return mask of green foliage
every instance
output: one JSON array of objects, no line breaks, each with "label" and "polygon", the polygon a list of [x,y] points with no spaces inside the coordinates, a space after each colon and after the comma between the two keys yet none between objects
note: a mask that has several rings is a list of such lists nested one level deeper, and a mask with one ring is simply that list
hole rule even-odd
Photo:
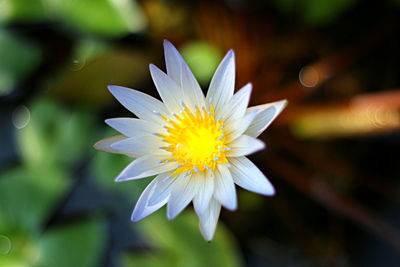
[{"label": "green foliage", "polygon": [[93,119],[89,110],[77,108],[73,111],[69,111],[53,101],[43,99],[31,104],[31,120],[26,127],[17,131],[19,148],[23,159],[22,166],[0,174],[0,234],[10,240],[11,248],[6,254],[0,254],[0,266],[34,266],[38,267],[55,266],[97,266],[103,254],[106,237],[103,220],[97,219],[85,219],[69,224],[63,224],[49,230],[45,228],[45,224],[57,206],[71,188],[71,181],[68,168],[79,160],[90,151],[93,135]]},{"label": "green foliage", "polygon": [[2,0],[0,3],[0,20],[5,22],[20,21],[41,21],[50,19],[61,21],[66,25],[70,26],[83,32],[99,35],[114,36],[136,32],[144,30],[147,21],[135,1],[92,0]]},{"label": "green foliage", "polygon": [[99,266],[101,261],[106,240],[105,231],[105,226],[103,222],[98,220],[93,219],[93,220],[82,221],[71,224],[65,225],[49,230],[40,240],[39,245],[40,251],[44,251],[40,255],[38,262],[33,266],[37,267],[50,267],[54,266],[63,267],[80,266],[84,267],[95,266]]},{"label": "green foliage", "polygon": [[2,0],[0,3],[0,21],[36,21],[45,19],[47,15],[45,6],[43,0]]},{"label": "green foliage", "polygon": [[87,152],[93,137],[93,119],[90,112],[80,109],[69,112],[63,109],[54,102],[44,99],[42,99],[33,104],[31,108],[31,119],[26,127],[18,131],[18,142],[22,158],[26,165],[35,168],[41,168],[44,166],[49,166],[56,165],[66,167],[77,161]]},{"label": "green foliage", "polygon": [[176,267],[182,266],[186,267],[217,266],[221,267],[225,266],[230,267],[240,266],[241,260],[239,254],[232,238],[228,231],[223,227],[222,223],[219,223],[214,239],[210,242],[205,242],[200,233],[197,223],[198,219],[192,211],[185,212],[172,221],[167,221],[163,212],[159,211],[145,219],[137,225],[146,239],[150,241],[154,248],[151,252],[134,254],[126,254],[123,258],[123,266],[167,267],[171,266]]},{"label": "green foliage", "polygon": [[40,62],[41,51],[34,45],[4,30],[0,29],[0,95],[8,93],[16,86],[17,82],[26,78]]},{"label": "green foliage", "polygon": [[56,12],[60,14],[66,23],[79,29],[88,32],[105,35],[119,35],[143,30],[145,25],[145,21],[143,16],[134,1],[122,1],[100,0],[46,0],[50,2],[53,2]]},{"label": "green foliage", "polygon": [[201,85],[207,85],[210,81],[222,57],[222,53],[214,47],[206,43],[202,42],[190,42],[182,47],[180,50],[187,63],[198,80]]},{"label": "green foliage", "polygon": [[5,173],[0,176],[0,217],[1,219],[0,228],[21,229],[25,231],[38,232],[42,230],[42,225],[56,205],[60,198],[66,191],[69,187],[70,181],[66,179],[65,174],[56,169],[46,168],[31,170],[20,168]]},{"label": "green foliage", "polygon": [[288,15],[296,15],[304,22],[311,25],[325,25],[330,23],[334,21],[340,17],[344,13],[356,4],[358,0],[326,0],[322,1],[316,0],[275,0],[274,2],[276,7],[282,12]]}]

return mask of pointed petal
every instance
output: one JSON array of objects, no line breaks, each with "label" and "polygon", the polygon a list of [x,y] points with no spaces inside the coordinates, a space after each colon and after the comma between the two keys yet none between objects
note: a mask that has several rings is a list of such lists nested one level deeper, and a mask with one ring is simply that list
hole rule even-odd
[{"label": "pointed petal", "polygon": [[203,93],[196,79],[186,63],[182,63],[182,79],[181,83],[184,90],[184,100],[185,102],[192,111],[194,111],[194,105],[196,105],[200,107],[205,106],[205,98]]},{"label": "pointed petal", "polygon": [[265,148],[265,143],[260,140],[250,136],[246,135],[241,135],[241,136],[235,139],[235,140],[228,144],[228,147],[232,148],[228,152],[227,150],[226,155],[228,157],[238,157],[248,155],[256,152],[261,150]]},{"label": "pointed petal", "polygon": [[176,162],[162,163],[157,163],[161,160],[165,160],[165,156],[155,155],[146,155],[138,158],[131,163],[117,176],[116,180],[117,182],[122,181],[128,180],[137,179],[148,177],[154,175],[172,170],[176,168],[178,164]]},{"label": "pointed petal", "polygon": [[106,138],[105,138],[99,141],[94,144],[94,148],[101,151],[112,153],[120,153],[120,151],[111,147],[112,144],[123,140],[127,139],[127,137],[123,135],[116,135]]},{"label": "pointed petal", "polygon": [[127,140],[125,139],[129,138],[123,135],[116,135],[101,140],[97,142],[94,144],[94,148],[98,150],[110,153],[121,154],[127,155],[127,156],[132,157],[136,157],[140,154],[129,151],[129,152],[120,150],[112,147],[112,144],[116,143],[123,140]]},{"label": "pointed petal", "polygon": [[165,113],[167,112],[167,110],[162,102],[144,93],[131,89],[123,87],[117,86],[108,86],[108,88],[114,96],[122,105],[141,119],[151,121],[157,123],[163,123],[163,120],[159,116],[154,113],[154,111]]},{"label": "pointed petal", "polygon": [[167,154],[164,156],[168,156],[168,152],[159,148],[166,145],[166,143],[162,142],[160,138],[156,136],[152,135],[144,135],[146,136],[133,137],[122,140],[111,145],[112,148],[117,149],[124,152],[128,152],[130,151],[141,154]]},{"label": "pointed petal", "polygon": [[264,131],[281,112],[285,108],[287,104],[287,99],[279,101],[262,105],[250,107],[247,112],[251,112],[256,109],[259,110],[257,115],[246,131],[245,134],[250,136],[257,137]]},{"label": "pointed petal", "polygon": [[146,217],[154,212],[160,208],[167,203],[168,199],[168,195],[164,196],[164,198],[160,198],[159,201],[152,204],[149,203],[149,198],[156,193],[155,189],[159,181],[155,179],[153,179],[153,180],[145,189],[139,198],[136,204],[133,212],[131,216],[131,221],[136,222]]},{"label": "pointed petal", "polygon": [[264,175],[250,160],[245,157],[237,157],[235,158],[229,158],[228,160],[232,166],[230,169],[234,182],[241,187],[247,190],[264,195],[275,195],[275,190],[272,185]]},{"label": "pointed petal", "polygon": [[158,181],[155,188],[155,193],[150,197],[149,202],[150,205],[153,205],[161,201],[167,197],[169,197],[172,187],[173,184],[176,179],[169,177],[172,173],[172,171],[168,171],[170,172],[163,173],[158,175],[155,179],[159,180]]},{"label": "pointed petal", "polygon": [[218,164],[215,173],[215,181],[214,198],[221,204],[226,208],[230,210],[235,210],[237,207],[237,198],[235,186],[230,172],[228,168],[225,164]]},{"label": "pointed petal", "polygon": [[245,115],[249,101],[251,92],[252,90],[252,85],[253,84],[249,83],[243,87],[236,93],[233,96],[228,102],[222,109],[221,112],[221,116],[223,117],[224,123],[228,124],[232,122],[242,118]]},{"label": "pointed petal", "polygon": [[167,207],[167,217],[170,221],[174,218],[190,203],[197,192],[198,187],[197,185],[199,184],[198,179],[192,179],[192,176],[183,177],[183,175],[179,175],[181,176],[175,177],[176,181],[174,182],[173,187],[171,191],[170,198]]},{"label": "pointed petal", "polygon": [[105,120],[108,125],[126,136],[131,137],[135,137],[152,134],[151,133],[165,131],[162,127],[157,124],[150,121],[146,121],[141,119],[131,118],[114,118]]},{"label": "pointed petal", "polygon": [[211,98],[213,104],[215,108],[215,113],[218,118],[220,110],[229,100],[232,96],[234,91],[235,79],[235,59],[233,50],[230,50],[221,62],[216,71],[211,81],[207,94],[206,99],[206,103],[209,103]]},{"label": "pointed petal", "polygon": [[231,142],[240,136],[247,130],[249,126],[257,115],[258,110],[252,110],[252,111],[248,113],[242,118],[232,122],[226,125],[224,125],[224,130],[226,137],[226,142],[229,143]]},{"label": "pointed petal", "polygon": [[182,108],[180,102],[183,98],[184,94],[182,88],[173,80],[156,66],[150,63],[150,70],[153,81],[156,87],[159,94],[170,113],[178,113]]},{"label": "pointed petal", "polygon": [[220,212],[221,208],[221,206],[216,200],[212,198],[207,209],[199,219],[200,230],[203,236],[206,241],[211,241],[214,235]]},{"label": "pointed petal", "polygon": [[181,67],[183,62],[184,64],[184,61],[182,57],[178,51],[174,46],[172,43],[167,40],[164,40],[164,53],[167,72],[168,76],[170,76],[172,80],[174,80],[179,86],[181,82]]},{"label": "pointed petal", "polygon": [[192,177],[192,179],[198,179],[199,181],[199,185],[197,194],[194,197],[193,202],[194,208],[198,216],[201,216],[207,208],[209,204],[211,198],[213,194],[214,188],[214,177],[205,173],[206,172],[201,172],[196,175],[195,173]]}]

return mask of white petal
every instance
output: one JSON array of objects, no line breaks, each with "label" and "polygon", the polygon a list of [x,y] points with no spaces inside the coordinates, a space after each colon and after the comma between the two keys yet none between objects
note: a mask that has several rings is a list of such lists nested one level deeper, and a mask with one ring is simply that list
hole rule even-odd
[{"label": "white petal", "polygon": [[157,203],[169,196],[171,191],[172,185],[176,179],[169,177],[172,172],[172,171],[164,173],[158,175],[155,179],[159,180],[158,181],[158,182],[155,189],[155,194],[152,195],[149,200],[149,204],[152,205]]},{"label": "white petal", "polygon": [[245,157],[237,157],[233,158],[228,158],[228,160],[232,165],[230,169],[234,182],[241,187],[247,190],[264,195],[274,195],[275,193],[274,187],[272,185],[264,175],[250,160]]},{"label": "white petal", "polygon": [[184,61],[182,57],[178,51],[172,44],[172,43],[167,40],[164,40],[164,53],[166,65],[167,73],[176,83],[180,85],[181,79],[181,66]]},{"label": "white petal", "polygon": [[190,203],[197,192],[198,188],[199,181],[196,179],[192,179],[192,176],[183,177],[182,175],[172,179],[176,179],[173,185],[167,207],[167,218],[170,220],[174,218]]},{"label": "white petal", "polygon": [[287,104],[287,100],[283,100],[275,102],[251,107],[250,107],[247,112],[251,112],[256,109],[259,110],[257,115],[246,131],[245,134],[255,137],[258,137],[272,122],[281,112],[285,108]]},{"label": "white petal", "polygon": [[152,122],[140,119],[130,118],[113,118],[105,120],[106,123],[113,128],[126,136],[131,137],[136,137],[151,134],[155,132],[159,132],[163,131],[163,128],[157,124]]},{"label": "white petal", "polygon": [[141,195],[138,200],[135,207],[131,217],[132,222],[136,222],[142,219],[151,214],[160,208],[167,203],[168,199],[168,195],[161,199],[160,198],[158,202],[151,204],[149,202],[149,198],[156,193],[155,189],[158,183],[158,180],[154,179],[146,188]]},{"label": "white petal", "polygon": [[245,115],[249,101],[251,92],[252,90],[252,84],[250,83],[243,87],[236,93],[233,96],[226,105],[222,108],[221,113],[222,118],[223,116],[224,123],[229,124],[229,123],[237,120],[242,118]]},{"label": "white petal", "polygon": [[176,162],[162,163],[157,163],[161,160],[165,160],[165,156],[157,155],[146,155],[138,158],[131,163],[120,173],[116,179],[116,181],[122,181],[134,179],[138,179],[148,177],[154,175],[172,170],[176,168],[178,164]]},{"label": "white petal", "polygon": [[170,78],[175,81],[175,83],[183,88],[184,95],[183,98],[184,102],[192,109],[195,104],[200,107],[205,106],[204,95],[197,81],[184,60],[178,51],[168,40],[164,40],[164,51],[167,70],[167,73]]},{"label": "white petal", "polygon": [[232,96],[234,91],[235,79],[235,59],[233,50],[230,50],[221,62],[216,71],[211,81],[207,94],[206,98],[206,102],[209,103],[211,98],[213,104],[215,108],[215,113],[218,117],[221,109],[229,100]]},{"label": "white petal", "polygon": [[198,179],[199,181],[199,185],[197,194],[194,197],[193,202],[194,208],[198,216],[201,216],[204,212],[208,206],[214,190],[214,177],[211,175],[209,175],[204,172],[198,172],[200,173],[195,173],[192,177],[192,179]]},{"label": "white petal", "polygon": [[204,95],[196,79],[189,68],[186,64],[187,63],[182,63],[182,79],[181,83],[184,90],[184,99],[185,103],[189,105],[188,107],[193,111],[194,111],[194,105],[196,105],[200,107],[205,106],[205,100]]},{"label": "white petal", "polygon": [[214,198],[221,204],[226,208],[230,210],[235,210],[237,207],[237,198],[235,186],[230,172],[228,168],[225,164],[218,164],[215,173],[215,181]]},{"label": "white petal", "polygon": [[252,110],[252,111],[248,113],[242,118],[225,125],[224,123],[224,130],[226,137],[226,142],[229,143],[231,142],[240,136],[245,132],[256,116],[258,111],[259,110]]},{"label": "white petal", "polygon": [[131,89],[123,87],[117,86],[108,86],[108,88],[114,96],[122,105],[141,119],[152,121],[158,123],[163,123],[162,118],[154,113],[155,112],[167,113],[167,110],[162,102],[144,93]]},{"label": "white petal", "polygon": [[199,219],[200,219],[199,226],[200,224],[200,230],[205,240],[208,241],[212,240],[213,237],[215,232],[221,208],[221,206],[216,200],[212,198],[207,209]]},{"label": "white petal", "polygon": [[182,108],[180,102],[183,98],[184,94],[182,88],[173,80],[156,66],[150,63],[150,70],[153,81],[156,87],[159,94],[168,110],[172,113],[178,113]]},{"label": "white petal", "polygon": [[117,149],[121,151],[128,152],[130,151],[141,154],[160,154],[164,152],[168,157],[168,152],[159,148],[166,145],[166,143],[162,142],[160,138],[156,136],[152,135],[144,135],[146,136],[133,137],[122,140],[111,145],[111,147]]},{"label": "white petal", "polygon": [[111,145],[117,142],[124,140],[125,140],[129,137],[127,137],[123,135],[116,135],[101,140],[97,142],[94,144],[94,148],[98,150],[110,153],[123,154],[124,154],[131,157],[137,157],[138,155],[139,154],[129,151],[130,152],[120,150],[112,147]]},{"label": "white petal", "polygon": [[235,139],[235,140],[228,144],[228,146],[232,149],[228,151],[226,153],[227,158],[228,157],[236,157],[248,155],[256,152],[265,148],[265,143],[260,140],[250,136],[246,135],[241,135],[241,136]]}]

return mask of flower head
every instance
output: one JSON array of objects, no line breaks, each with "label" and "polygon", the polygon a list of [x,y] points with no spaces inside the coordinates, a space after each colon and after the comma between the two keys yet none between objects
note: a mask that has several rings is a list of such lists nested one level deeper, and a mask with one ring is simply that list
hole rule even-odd
[{"label": "flower head", "polygon": [[102,140],[95,144],[95,148],[113,153],[121,153],[136,159],[117,176],[116,181],[123,181],[143,178],[156,175],[139,198],[132,215],[132,221],[140,220],[167,204],[167,218],[173,220],[191,201],[200,221],[200,230],[205,240],[211,240],[214,234],[220,211],[221,205],[230,210],[238,208],[235,184],[247,190],[264,195],[274,195],[274,188],[260,170],[245,156],[265,148],[264,143],[257,138],[270,124],[285,107],[286,100],[271,103],[248,108],[252,84],[247,84],[234,94],[235,76],[235,63],[233,50],[228,52],[218,67],[211,81],[206,98],[189,68],[175,47],[169,41],[164,41],[164,46],[167,74],[151,64],[150,69],[152,78],[163,102],[148,95],[135,90],[117,86],[108,86],[111,92],[123,106],[135,114],[138,118],[119,118],[109,119],[105,122],[122,134]]}]

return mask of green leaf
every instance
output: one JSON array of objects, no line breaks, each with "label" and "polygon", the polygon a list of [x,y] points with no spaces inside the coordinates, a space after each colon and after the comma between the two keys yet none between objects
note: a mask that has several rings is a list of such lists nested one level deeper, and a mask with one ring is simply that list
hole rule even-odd
[{"label": "green leaf", "polygon": [[322,1],[318,0],[308,0],[305,2],[305,6],[303,10],[302,17],[305,22],[309,24],[316,25],[324,25],[332,22],[356,4],[358,0],[326,0]]},{"label": "green leaf", "polygon": [[33,232],[41,231],[43,222],[46,220],[65,192],[69,189],[70,183],[63,173],[55,169],[44,168],[42,169],[22,169],[22,168],[3,173],[0,177],[0,228],[4,229],[15,228]]},{"label": "green leaf", "polygon": [[42,168],[46,166],[59,166],[63,168],[67,167],[82,158],[86,153],[90,152],[91,144],[94,140],[93,127],[94,118],[90,109],[85,109],[77,108],[73,111],[67,111],[61,106],[57,102],[44,99],[42,99],[33,103],[30,108],[31,112],[30,121],[26,127],[17,131],[17,138],[22,158],[25,164],[32,168]]},{"label": "green leaf", "polygon": [[10,33],[5,30],[0,30],[0,96],[8,93],[16,86],[18,81],[27,77],[39,63],[41,58],[41,51],[34,45],[25,40]]},{"label": "green leaf", "polygon": [[176,266],[194,267],[207,266],[228,266],[226,267],[242,266],[242,261],[239,252],[230,233],[224,227],[220,221],[214,239],[209,243],[205,241],[201,236],[197,222],[198,220],[194,213],[188,211],[171,221],[167,221],[163,212],[159,211],[154,214],[149,216],[139,223],[134,225],[140,228],[140,233],[154,246],[154,250],[148,253],[128,254],[124,254],[122,266],[143,266],[154,267],[159,266],[163,267]]},{"label": "green leaf", "polygon": [[9,229],[0,228],[2,235],[0,238],[3,237],[3,242],[6,242],[7,249],[6,253],[0,253],[0,266],[31,266],[34,261],[39,257],[40,253],[37,244],[37,239],[31,233],[24,231],[20,229],[15,229],[7,228]]},{"label": "green leaf", "polygon": [[8,22],[11,21],[36,21],[45,19],[47,14],[45,7],[42,0],[2,0],[0,3],[0,21]]},{"label": "green leaf", "polygon": [[71,224],[59,226],[49,230],[44,233],[39,243],[40,252],[40,257],[34,266],[39,267],[66,267],[77,266],[81,267],[100,266],[101,261],[103,258],[106,240],[106,231],[105,224],[99,220],[92,219],[87,221],[77,222]]},{"label": "green leaf", "polygon": [[52,12],[56,15],[56,19],[60,18],[67,24],[82,31],[90,33],[102,35],[115,36],[142,31],[146,25],[146,20],[139,7],[135,1],[93,0],[46,0],[51,8]]},{"label": "green leaf", "polygon": [[299,1],[295,0],[275,0],[274,3],[278,10],[287,15],[294,15],[300,19],[304,22],[311,25],[320,26],[326,25],[333,22],[337,19],[343,14],[351,8],[357,4],[358,0],[326,0],[322,1],[318,0],[303,0]]}]

